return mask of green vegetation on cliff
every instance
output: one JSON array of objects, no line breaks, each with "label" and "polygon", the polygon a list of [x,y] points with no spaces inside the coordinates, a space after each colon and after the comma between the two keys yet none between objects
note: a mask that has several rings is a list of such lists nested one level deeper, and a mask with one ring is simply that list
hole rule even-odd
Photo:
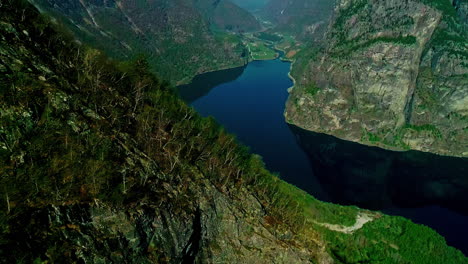
[{"label": "green vegetation on cliff", "polygon": [[333,52],[334,57],[342,58],[348,56],[354,52],[359,50],[368,48],[375,44],[386,43],[392,44],[407,45],[412,45],[416,44],[416,38],[413,36],[399,36],[397,37],[378,37],[359,43],[359,41],[355,41],[343,42],[338,45],[339,50]]},{"label": "green vegetation on cliff", "polygon": [[[307,46],[298,54],[291,74],[298,82],[291,94],[286,112],[288,121],[303,128],[332,135],[348,140],[395,150],[406,150],[410,149],[452,156],[466,157],[468,103],[468,37],[466,29],[468,9],[465,1],[426,0],[403,1],[341,0],[336,8],[321,49],[314,43]],[[318,87],[317,92],[309,93],[312,86]]]},{"label": "green vegetation on cliff", "polygon": [[76,43],[71,36],[24,1],[14,0],[0,5],[0,176],[0,263],[196,263],[211,262],[270,263],[276,261],[287,263],[355,263],[364,261],[388,263],[462,263],[467,261],[460,252],[447,246],[442,237],[427,228],[396,217],[380,217],[379,213],[365,212],[373,217],[371,221],[351,234],[345,234],[323,227],[323,223],[349,226],[361,211],[357,208],[338,206],[321,202],[281,180],[266,170],[260,157],[251,154],[212,119],[202,118],[178,98],[167,83],[162,82],[149,71],[150,65],[142,58],[129,62],[117,62],[109,59],[97,51]]},{"label": "green vegetation on cliff", "polygon": [[[258,23],[254,17],[240,8],[228,8],[225,0],[215,7],[210,0],[196,1],[170,1],[166,0],[146,1],[141,0],[127,1],[89,1],[67,0],[63,1],[51,0],[34,0],[33,3],[43,11],[65,24],[81,42],[103,51],[111,57],[120,60],[128,60],[133,59],[143,54],[147,59],[152,71],[156,72],[164,79],[174,83],[188,83],[195,75],[206,72],[245,65],[247,59],[246,50],[238,36],[227,39],[220,40],[216,37],[218,29],[223,33],[230,28],[234,31],[254,30],[259,28]],[[233,20],[238,20],[240,25],[232,25]]]},{"label": "green vegetation on cliff", "polygon": [[[341,233],[334,232],[322,227],[322,231],[330,242],[331,246],[330,250],[333,256],[341,263],[380,263],[384,264],[397,263],[416,263],[420,264],[437,263],[442,260],[435,259],[431,256],[424,255],[427,249],[433,252],[439,251],[435,245],[442,242],[443,238],[433,239],[437,237],[436,232],[427,227],[415,229],[410,221],[400,217],[395,217],[383,216],[377,221],[373,221],[369,223],[363,228],[350,235]],[[454,258],[445,258],[446,263],[464,263],[466,260]],[[410,261],[400,258],[403,251]],[[412,247],[403,248],[398,245],[412,245]],[[423,248],[426,250],[414,250],[417,248]],[[446,253],[440,252],[442,255]]]},{"label": "green vegetation on cliff", "polygon": [[236,32],[246,32],[257,31],[261,29],[260,24],[254,16],[247,11],[241,8],[235,4],[231,1],[227,0],[201,0],[197,1],[194,1],[197,8],[205,17],[210,23],[213,28],[217,30]]}]

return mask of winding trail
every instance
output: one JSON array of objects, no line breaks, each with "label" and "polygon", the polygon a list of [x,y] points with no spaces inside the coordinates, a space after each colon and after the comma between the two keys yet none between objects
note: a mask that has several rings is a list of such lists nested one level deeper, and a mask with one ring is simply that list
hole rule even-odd
[{"label": "winding trail", "polygon": [[359,212],[356,217],[356,221],[354,225],[350,226],[336,225],[337,224],[322,223],[316,222],[316,224],[320,225],[329,229],[330,230],[348,234],[350,234],[357,230],[361,229],[365,224],[374,220],[375,216],[372,215],[367,213]]}]

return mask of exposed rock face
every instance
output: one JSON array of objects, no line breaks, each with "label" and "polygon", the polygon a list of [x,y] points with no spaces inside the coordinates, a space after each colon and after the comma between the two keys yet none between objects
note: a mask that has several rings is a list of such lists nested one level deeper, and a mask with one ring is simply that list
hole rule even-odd
[{"label": "exposed rock face", "polygon": [[468,77],[468,44],[466,33],[463,29],[463,8],[461,3],[458,10],[447,1],[387,1],[347,0],[340,2],[335,11],[335,16],[326,37],[326,48],[318,52],[311,58],[299,58],[297,63],[308,65],[292,73],[298,82],[290,94],[285,115],[288,121],[309,130],[326,133],[348,140],[394,149],[412,149],[454,156],[468,156],[467,148],[468,144]]},{"label": "exposed rock face", "polygon": [[[192,193],[198,197],[189,207],[183,208],[171,209],[171,204],[138,206],[132,209],[115,208],[101,202],[61,206],[52,205],[41,208],[31,208],[17,217],[20,221],[10,226],[12,235],[9,239],[18,241],[17,247],[26,248],[30,245],[36,245],[29,254],[39,256],[49,251],[48,258],[57,262],[67,262],[71,260],[79,260],[88,263],[209,263],[271,263],[275,260],[279,263],[310,263],[310,258],[318,258],[323,263],[332,263],[331,258],[317,245],[298,245],[285,244],[278,236],[292,236],[287,232],[280,235],[270,228],[261,205],[255,198],[246,193],[242,200],[235,201],[212,188],[207,181]],[[60,241],[65,242],[61,249],[54,248]],[[13,252],[18,249],[12,244],[7,245]],[[58,252],[67,252],[68,256],[60,256]]]}]

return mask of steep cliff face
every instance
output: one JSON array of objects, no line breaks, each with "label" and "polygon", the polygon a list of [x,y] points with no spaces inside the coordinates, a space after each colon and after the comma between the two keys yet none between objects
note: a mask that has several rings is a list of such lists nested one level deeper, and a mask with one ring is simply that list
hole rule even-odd
[{"label": "steep cliff face", "polygon": [[[237,31],[258,29],[258,23],[253,16],[238,7],[233,5],[226,16],[225,0],[218,3],[208,0],[201,1],[183,0],[170,1],[166,0],[146,1],[135,0],[127,1],[112,0],[108,1],[97,0],[93,1],[68,0],[64,1],[48,0],[30,0],[40,9],[66,24],[73,31],[80,41],[105,51],[111,56],[117,59],[130,59],[142,54],[148,57],[151,67],[164,78],[174,83],[181,82],[188,82],[197,74],[209,71],[243,65],[247,59],[243,44],[237,37],[225,32],[214,33],[210,28],[213,23],[223,29],[230,27]],[[234,20],[243,21],[237,24],[228,24]],[[199,8],[206,5],[205,9]]]},{"label": "steep cliff face", "polygon": [[288,121],[307,129],[333,135],[348,140],[394,149],[412,149],[454,156],[468,156],[467,148],[468,144],[468,45],[463,3],[446,1],[399,1],[346,0],[340,2],[336,8],[334,17],[326,38],[327,45],[324,49],[309,48],[309,57],[299,58],[293,74],[297,81],[288,101],[285,115]]},{"label": "steep cliff face", "polygon": [[385,216],[380,213],[322,203],[266,171],[260,157],[251,154],[211,119],[203,119],[174,95],[172,89],[151,74],[147,63],[140,59],[132,63],[119,63],[111,61],[97,51],[78,44],[66,33],[24,1],[12,0],[0,4],[0,263],[302,263],[338,263],[375,262],[384,259],[389,263],[463,263],[467,260],[460,252],[447,246],[443,238],[427,227],[416,225],[402,218]]},{"label": "steep cliff face", "polygon": [[[310,263],[310,258],[317,259],[322,263],[334,263],[326,251],[317,244],[293,244],[296,240],[285,241],[283,238],[294,235],[289,231],[280,231],[270,227],[261,205],[255,197],[245,192],[234,200],[218,190],[208,181],[186,182],[190,189],[190,195],[197,198],[187,203],[184,207],[169,201],[165,202],[153,200],[149,203],[141,201],[131,207],[113,206],[99,200],[92,203],[84,203],[69,205],[49,205],[24,209],[21,214],[15,215],[16,221],[9,225],[10,235],[2,237],[10,242],[3,244],[0,253],[3,263],[11,263],[22,258],[28,262],[32,260],[47,260],[60,263],[68,263],[75,261],[90,263],[227,263],[235,262],[248,263],[270,263],[275,260],[281,263]],[[166,185],[158,190],[166,189],[168,195],[173,197],[184,194],[176,188]],[[318,236],[310,231],[311,237]],[[28,251],[30,245],[35,246]]]}]

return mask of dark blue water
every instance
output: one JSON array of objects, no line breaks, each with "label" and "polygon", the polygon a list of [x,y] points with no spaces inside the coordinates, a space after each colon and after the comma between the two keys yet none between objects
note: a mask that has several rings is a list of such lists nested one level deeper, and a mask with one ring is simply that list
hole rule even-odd
[{"label": "dark blue water", "polygon": [[279,174],[284,180],[301,188],[321,200],[347,205],[355,205],[365,208],[384,211],[385,213],[407,217],[418,223],[430,226],[446,238],[449,244],[458,248],[468,256],[468,160],[443,157],[425,153],[415,152],[402,153],[387,151],[337,139],[333,137],[306,131],[286,123],[283,114],[288,94],[287,89],[293,85],[287,75],[290,68],[290,63],[277,60],[251,62],[245,67],[199,75],[194,79],[193,83],[179,88],[181,96],[188,102],[203,116],[212,116],[230,132],[236,135],[241,142],[250,147],[252,152],[262,156],[268,169]]},{"label": "dark blue water", "polygon": [[[290,63],[276,60],[256,61],[250,63],[245,67],[217,72],[198,76],[191,85],[181,87],[181,96],[187,101],[203,116],[212,116],[230,132],[236,135],[241,142],[250,147],[252,152],[262,156],[267,167],[271,171],[280,173],[280,176],[289,182],[321,198],[325,198],[313,174],[308,157],[296,142],[295,137],[284,120],[283,113],[288,95],[287,88],[294,85],[287,75],[290,68]],[[198,98],[194,98],[197,91],[206,90],[205,83],[211,83],[213,78],[218,80],[220,76],[226,78],[227,82],[218,85],[208,92],[201,93]],[[232,80],[233,72],[238,75],[241,68],[241,74],[234,80]]]}]

